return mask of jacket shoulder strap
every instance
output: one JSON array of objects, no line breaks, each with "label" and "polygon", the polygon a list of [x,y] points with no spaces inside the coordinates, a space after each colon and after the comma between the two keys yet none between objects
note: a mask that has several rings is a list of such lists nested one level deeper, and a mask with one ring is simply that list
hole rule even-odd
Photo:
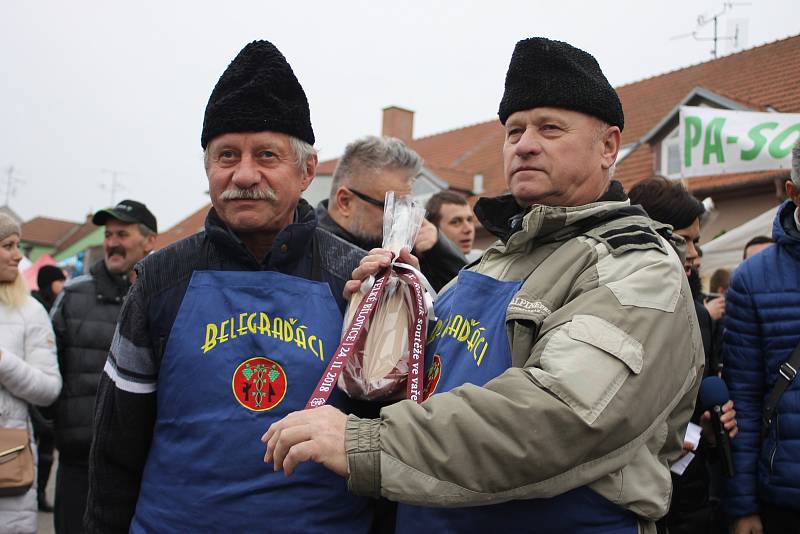
[{"label": "jacket shoulder strap", "polygon": [[777,408],[778,403],[784,393],[792,383],[797,375],[800,364],[800,342],[792,353],[788,360],[780,366],[776,381],[765,402],[762,418],[762,426],[761,435],[762,439],[766,437],[768,433]]}]

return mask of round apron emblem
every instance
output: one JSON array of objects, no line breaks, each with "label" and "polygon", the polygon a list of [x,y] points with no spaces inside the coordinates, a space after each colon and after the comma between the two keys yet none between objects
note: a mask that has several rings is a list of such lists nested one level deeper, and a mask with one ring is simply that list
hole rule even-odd
[{"label": "round apron emblem", "polygon": [[440,379],[442,370],[441,357],[437,354],[435,354],[431,365],[426,374],[425,388],[423,400],[425,400],[434,394]]},{"label": "round apron emblem", "polygon": [[247,360],[238,366],[232,378],[232,388],[234,397],[241,405],[250,410],[260,412],[272,409],[282,401],[286,393],[287,387],[286,375],[280,364],[268,358],[262,357],[255,357]]}]

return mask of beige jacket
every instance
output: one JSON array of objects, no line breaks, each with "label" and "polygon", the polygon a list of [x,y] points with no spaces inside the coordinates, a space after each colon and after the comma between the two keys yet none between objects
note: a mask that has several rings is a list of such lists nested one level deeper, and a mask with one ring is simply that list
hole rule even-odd
[{"label": "beige jacket", "polygon": [[348,482],[352,492],[420,505],[450,507],[492,504],[515,499],[548,498],[587,485],[602,496],[650,521],[666,515],[671,495],[669,464],[678,458],[702,374],[703,350],[690,290],[679,259],[669,242],[655,231],[660,226],[641,214],[606,220],[632,210],[627,202],[601,202],[573,208],[534,207],[505,244],[498,240],[471,269],[500,280],[527,279],[506,310],[506,325],[514,366],[482,387],[468,384],[431,397],[421,405],[406,400],[383,409],[377,420],[347,419],[346,444],[350,474]]}]

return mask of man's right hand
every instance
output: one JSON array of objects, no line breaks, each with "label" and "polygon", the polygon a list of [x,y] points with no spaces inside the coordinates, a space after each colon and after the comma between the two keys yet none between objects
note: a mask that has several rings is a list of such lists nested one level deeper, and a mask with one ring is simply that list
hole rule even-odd
[{"label": "man's right hand", "polygon": [[[392,254],[388,249],[376,248],[370,251],[369,254],[362,259],[359,266],[353,271],[351,280],[346,283],[344,291],[344,297],[347,301],[355,293],[359,291],[362,282],[370,276],[375,274],[381,269],[390,265]],[[405,263],[419,269],[419,260],[414,256],[404,247],[400,253],[398,259],[399,263]]]},{"label": "man's right hand", "polygon": [[424,218],[422,224],[415,241],[414,248],[417,253],[421,255],[434,247],[438,239],[438,229],[431,222]]},{"label": "man's right hand", "polygon": [[734,534],[764,534],[763,526],[759,515],[750,515],[748,516],[740,517],[734,521]]}]

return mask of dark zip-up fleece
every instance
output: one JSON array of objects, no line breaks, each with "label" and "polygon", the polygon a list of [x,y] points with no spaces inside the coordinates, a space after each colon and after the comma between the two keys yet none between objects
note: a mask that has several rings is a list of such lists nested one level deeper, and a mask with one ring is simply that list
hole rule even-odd
[{"label": "dark zip-up fleece", "polygon": [[134,513],[143,472],[151,443],[156,416],[156,393],[160,362],[176,317],[193,272],[200,270],[233,271],[273,271],[328,283],[340,309],[344,308],[343,287],[361,256],[353,246],[317,227],[313,210],[302,198],[295,213],[295,222],[279,233],[270,251],[260,260],[255,258],[212,208],[206,218],[205,230],[153,254],[136,266],[138,277],[125,303],[100,384],[95,411],[95,435],[90,456],[90,488],[85,520],[87,532],[107,533],[127,532]]}]

